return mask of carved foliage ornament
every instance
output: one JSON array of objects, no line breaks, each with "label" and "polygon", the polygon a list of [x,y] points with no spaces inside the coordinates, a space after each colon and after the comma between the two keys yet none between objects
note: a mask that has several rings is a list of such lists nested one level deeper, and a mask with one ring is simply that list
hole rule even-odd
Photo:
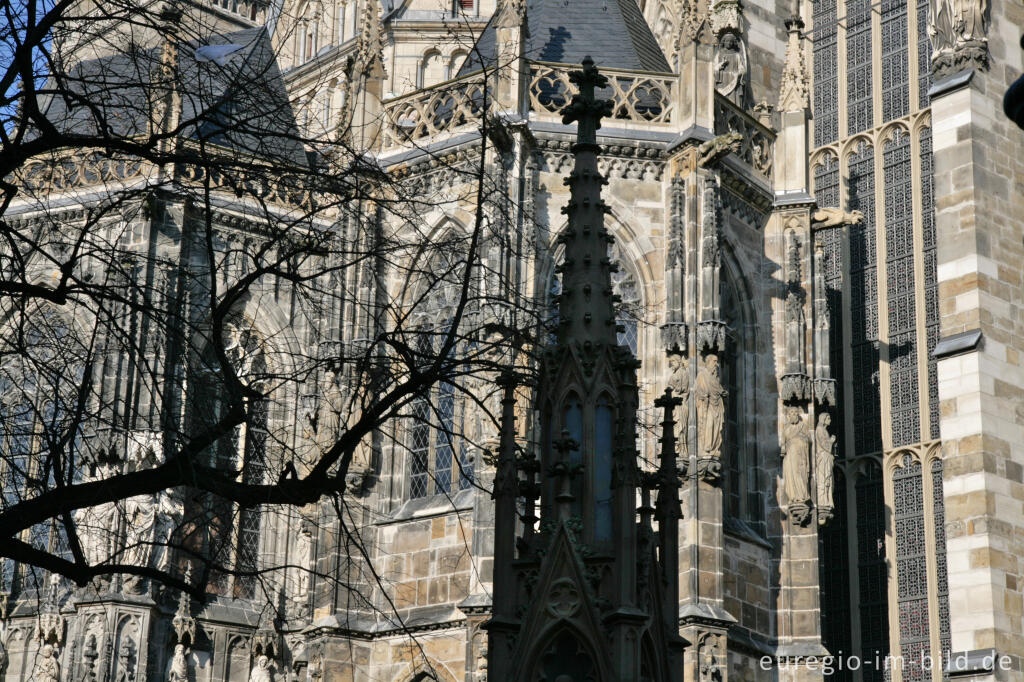
[{"label": "carved foliage ornament", "polygon": [[807,109],[809,105],[808,90],[808,77],[804,57],[802,40],[800,32],[803,27],[803,21],[795,17],[786,22],[789,35],[785,61],[780,88],[779,107],[781,111],[801,111]]}]

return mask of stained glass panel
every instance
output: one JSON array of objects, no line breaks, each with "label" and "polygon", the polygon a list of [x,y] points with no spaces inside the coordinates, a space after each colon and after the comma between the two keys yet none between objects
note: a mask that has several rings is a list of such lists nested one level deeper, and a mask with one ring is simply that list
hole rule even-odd
[{"label": "stained glass panel", "polygon": [[815,0],[813,4],[813,93],[814,145],[821,146],[838,140],[838,101],[837,4],[836,0]]},{"label": "stained glass panel", "polygon": [[863,222],[849,227],[851,312],[853,413],[855,438],[858,453],[878,452],[882,449],[879,392],[878,308],[876,262],[874,149],[863,143],[857,153],[849,157],[849,210],[860,210],[864,215]]},{"label": "stained glass panel", "polygon": [[907,0],[882,0],[881,17],[882,69],[882,122],[894,120],[907,114],[909,110],[909,88]]},{"label": "stained glass panel", "polygon": [[869,129],[873,126],[872,87],[871,11],[871,0],[846,0],[847,46],[847,125],[849,134]]},{"label": "stained glass panel", "polygon": [[896,469],[893,475],[893,523],[896,548],[896,563],[900,645],[904,659],[903,676],[904,680],[923,680],[930,676],[921,666],[921,655],[930,653],[929,638],[927,546],[925,532],[922,468],[920,463],[913,460],[906,454],[902,468]]},{"label": "stained glass panel", "polygon": [[[856,482],[856,499],[859,594],[860,598],[859,606],[861,619],[860,628],[862,650],[861,655],[864,660],[883,660],[889,654],[888,623],[888,580],[884,541],[886,508],[880,468],[874,465]],[[884,670],[877,666],[864,666],[863,673],[864,682],[883,682]]]},{"label": "stained glass panel", "polygon": [[937,382],[937,365],[932,353],[939,337],[939,316],[937,274],[937,262],[933,176],[932,136],[931,129],[926,127],[921,130],[920,144],[921,154],[921,171],[922,237],[924,257],[925,325],[927,341],[927,362],[930,428],[929,435],[933,439],[939,438],[939,400]]},{"label": "stained glass panel", "polygon": [[896,446],[917,442],[920,438],[917,335],[913,241],[913,203],[909,136],[898,130],[884,148],[886,260],[888,297],[890,396],[892,443]]}]

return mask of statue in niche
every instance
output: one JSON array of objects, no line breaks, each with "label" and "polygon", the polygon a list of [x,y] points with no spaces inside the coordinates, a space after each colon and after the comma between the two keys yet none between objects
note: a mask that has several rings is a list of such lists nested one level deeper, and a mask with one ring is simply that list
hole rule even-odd
[{"label": "statue in niche", "polygon": [[[168,490],[154,494],[134,496],[124,502],[124,514],[126,525],[124,563],[142,567],[153,567],[166,571],[169,561],[168,542],[184,515],[184,503],[178,490]],[[130,449],[128,463],[131,470],[139,471],[157,466],[163,462],[162,450],[155,444],[150,442],[141,447]],[[124,586],[126,591],[139,594],[143,588],[143,579],[139,576],[126,576]]]},{"label": "statue in niche", "polygon": [[699,459],[698,465],[701,471],[707,474],[706,478],[715,479],[720,469],[721,448],[725,415],[725,398],[727,394],[721,383],[719,373],[719,360],[717,354],[711,353],[704,357],[703,365],[697,375],[695,385],[695,396],[697,403],[697,420]]},{"label": "statue in niche", "polygon": [[317,416],[317,441],[323,452],[334,446],[341,429],[341,416],[343,408],[343,398],[340,390],[338,373],[333,369],[329,369],[326,374],[326,385]]},{"label": "statue in niche", "polygon": [[258,658],[250,674],[249,682],[273,682],[273,673],[271,669],[271,663],[269,657],[261,654]]},{"label": "statue in niche", "polygon": [[131,663],[133,652],[133,646],[130,640],[123,642],[120,648],[118,656],[118,671],[117,682],[134,682],[135,676]]},{"label": "statue in niche", "polygon": [[672,353],[668,355],[668,364],[671,372],[668,382],[668,387],[672,389],[673,397],[682,399],[682,403],[675,411],[675,435],[677,451],[677,462],[681,463],[681,468],[685,468],[688,455],[687,435],[689,414],[688,403],[690,388],[690,378],[687,359],[682,354]]},{"label": "statue in niche", "polygon": [[188,665],[185,646],[180,643],[175,646],[173,654],[170,661],[166,678],[167,682],[188,682]]},{"label": "statue in niche", "polygon": [[45,644],[42,648],[38,659],[35,665],[31,679],[35,682],[60,682],[60,665],[57,659],[57,653],[53,646],[49,644]]},{"label": "statue in niche", "polygon": [[819,413],[815,435],[816,456],[815,467],[815,476],[817,491],[816,505],[819,511],[819,523],[823,524],[831,518],[834,505],[833,498],[834,468],[836,436],[830,433],[831,415],[827,412]]},{"label": "statue in niche", "polygon": [[[112,555],[113,529],[117,528],[117,511],[113,502],[107,502],[98,505],[77,510],[74,515],[77,531],[84,555],[90,564],[97,564],[107,561]],[[82,482],[100,481],[120,473],[119,463],[105,453],[101,453],[90,466]]]},{"label": "statue in niche", "polygon": [[718,92],[738,105],[742,105],[742,98],[747,75],[747,57],[745,45],[736,33],[727,30],[719,39],[715,56],[715,87]]},{"label": "statue in niche", "polygon": [[803,306],[798,295],[791,290],[786,299],[786,338],[787,372],[791,374],[804,373],[804,338],[805,320]]},{"label": "statue in niche", "polygon": [[709,633],[701,640],[698,655],[700,668],[699,673],[700,682],[721,682],[721,670],[718,663],[717,649],[719,637],[713,633]]},{"label": "statue in niche", "polygon": [[302,604],[309,593],[310,585],[313,554],[313,536],[309,527],[304,522],[300,528],[296,542],[295,569],[295,592],[292,599]]},{"label": "statue in niche", "polygon": [[783,430],[781,451],[783,475],[782,482],[785,503],[791,516],[799,525],[806,520],[809,510],[810,494],[810,471],[811,437],[801,409],[792,405],[786,411],[786,424]]}]

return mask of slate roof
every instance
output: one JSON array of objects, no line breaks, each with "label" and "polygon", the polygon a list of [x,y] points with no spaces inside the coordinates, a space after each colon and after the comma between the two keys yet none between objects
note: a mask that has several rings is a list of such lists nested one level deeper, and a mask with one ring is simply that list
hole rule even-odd
[{"label": "slate roof", "polygon": [[[589,54],[599,67],[661,72],[672,71],[635,0],[527,0],[527,23],[529,31],[526,47],[527,59],[572,64],[579,64]],[[481,58],[487,63],[493,63],[495,56],[495,30],[492,19],[482,33],[473,52],[460,70],[459,76],[481,68]]]},{"label": "slate roof", "polygon": [[[182,135],[186,138],[206,141],[260,158],[303,164],[308,163],[268,34],[262,26],[180,44],[179,51]],[[102,125],[108,127],[112,137],[144,135],[147,131],[154,86],[152,72],[160,63],[161,47],[155,47],[128,54],[118,54],[81,62],[70,68],[63,88],[70,96],[52,95],[43,108],[48,119],[62,132],[96,135]],[[219,61],[198,61],[195,51],[203,45],[237,45],[241,48]]]}]

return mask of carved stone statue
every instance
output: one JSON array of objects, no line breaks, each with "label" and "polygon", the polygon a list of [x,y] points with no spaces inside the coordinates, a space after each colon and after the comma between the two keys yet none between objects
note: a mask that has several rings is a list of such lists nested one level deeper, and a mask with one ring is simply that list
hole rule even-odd
[{"label": "carved stone statue", "polygon": [[295,565],[295,591],[293,595],[293,601],[304,602],[309,593],[310,583],[310,571],[312,567],[313,537],[310,530],[304,523],[299,532],[296,542]]},{"label": "carved stone statue", "polygon": [[[156,495],[140,495],[128,499],[125,503],[125,524],[126,528],[125,545],[125,562],[135,566],[148,566],[154,543],[157,509]],[[141,583],[139,576],[128,576],[125,583],[127,589],[138,589]]]},{"label": "carved stone statue", "polygon": [[319,408],[317,420],[317,441],[322,450],[327,450],[335,444],[341,427],[341,415],[343,408],[343,399],[338,382],[337,372],[328,371],[325,389]]},{"label": "carved stone statue", "polygon": [[802,303],[795,292],[790,291],[786,299],[786,360],[787,374],[804,373],[804,342],[805,318]]},{"label": "carved stone statue", "polygon": [[701,640],[698,654],[699,664],[699,676],[700,682],[721,682],[722,677],[717,654],[719,636],[713,633],[709,633]]},{"label": "carved stone statue", "polygon": [[166,678],[167,682],[188,682],[188,662],[186,656],[185,646],[179,643],[175,646],[173,654],[169,664]]},{"label": "carved stone statue", "polygon": [[720,37],[715,56],[715,88],[721,94],[729,98],[737,104],[741,104],[748,68],[746,49],[741,39],[734,32],[726,32]]},{"label": "carved stone statue", "polygon": [[988,0],[931,0],[928,13],[929,23],[928,32],[932,42],[932,68],[936,77],[943,77],[964,69],[986,66],[988,59],[987,35],[989,19]]},{"label": "carved stone statue", "polygon": [[823,412],[819,414],[815,435],[816,456],[815,465],[815,476],[817,492],[816,503],[819,513],[819,523],[824,524],[831,517],[834,506],[833,495],[833,469],[835,458],[835,445],[837,438],[829,432],[831,417],[828,412]]},{"label": "carved stone statue", "polygon": [[698,165],[702,167],[709,167],[724,157],[729,153],[739,153],[743,140],[743,136],[737,132],[729,132],[718,136],[701,144],[698,150],[699,154]]},{"label": "carved stone statue", "polygon": [[60,682],[60,666],[53,645],[47,644],[41,648],[40,654],[33,671],[32,679],[35,682]]},{"label": "carved stone statue", "polygon": [[675,411],[675,435],[677,451],[677,462],[683,463],[683,468],[688,457],[687,437],[689,413],[688,400],[690,389],[690,378],[687,359],[680,354],[673,353],[668,355],[668,363],[671,373],[668,380],[668,387],[672,389],[673,397],[680,398],[683,402]]},{"label": "carved stone statue", "polygon": [[[77,510],[74,515],[76,527],[85,558],[92,564],[102,563],[110,558],[113,552],[114,531],[117,527],[117,510],[113,503],[108,502],[102,504]],[[103,480],[120,472],[118,464],[110,458],[103,456],[89,468],[88,472],[83,478],[83,482]]]},{"label": "carved stone statue", "polygon": [[792,405],[786,411],[786,424],[783,430],[781,451],[783,476],[782,481],[784,500],[790,515],[797,523],[802,524],[806,519],[809,511],[810,493],[811,437],[801,409]]},{"label": "carved stone statue", "polygon": [[250,673],[249,682],[273,682],[273,673],[271,669],[271,662],[267,655],[260,655]]},{"label": "carved stone statue", "polygon": [[819,229],[852,224],[859,224],[864,220],[864,216],[862,212],[858,211],[847,212],[837,208],[831,207],[819,207],[812,215],[812,229]]},{"label": "carved stone statue", "polygon": [[118,674],[115,682],[135,682],[135,675],[132,664],[133,650],[133,644],[126,640],[121,645],[118,656]]},{"label": "carved stone statue", "polygon": [[720,463],[723,428],[725,416],[725,399],[727,392],[722,386],[719,375],[719,360],[717,355],[712,353],[705,356],[703,365],[698,372],[695,384],[695,394],[697,409],[697,420],[699,459],[698,465],[702,471],[707,471],[708,478],[715,479],[720,468]]}]

